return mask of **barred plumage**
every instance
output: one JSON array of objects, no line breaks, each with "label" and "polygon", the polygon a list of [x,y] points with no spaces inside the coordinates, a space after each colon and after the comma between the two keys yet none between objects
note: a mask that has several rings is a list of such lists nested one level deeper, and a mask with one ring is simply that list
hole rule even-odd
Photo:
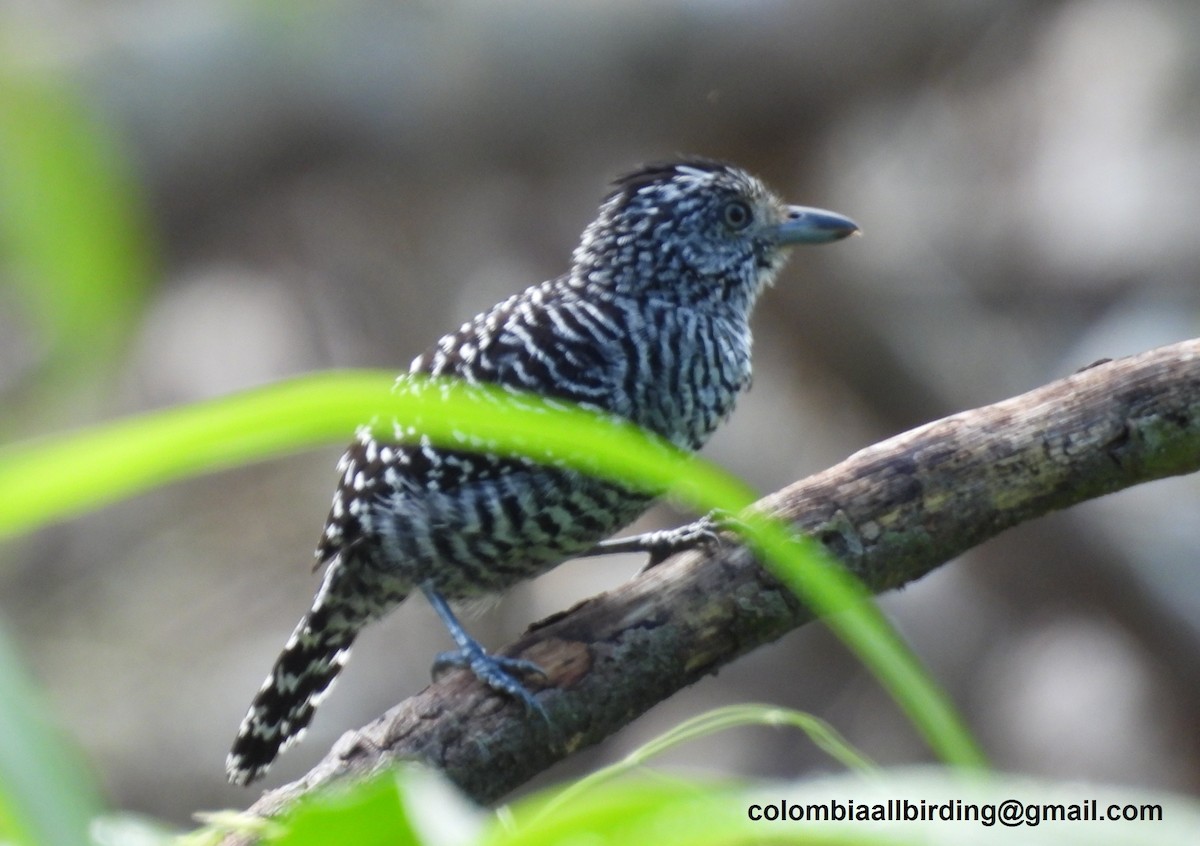
[{"label": "barred plumage", "polygon": [[[495,383],[560,398],[624,417],[686,449],[697,450],[729,414],[751,375],[750,313],[759,294],[775,277],[791,244],[834,241],[858,230],[851,220],[826,212],[782,205],[757,179],[730,165],[702,159],[644,166],[618,180],[575,251],[570,273],[512,296],[444,337],[412,363],[409,372],[456,376],[472,383]],[[465,663],[486,683],[540,709],[513,675],[537,669],[525,663],[489,656],[462,629],[444,603],[498,591],[587,551],[642,513],[651,498],[599,480],[513,458],[437,448],[424,439],[403,444],[382,442],[363,429],[339,462],[340,481],[316,556],[327,569],[321,588],[253,702],[226,763],[233,782],[246,784],[262,774],[280,750],[299,737],[335,677],[361,627],[389,612],[416,588],[426,593],[461,649],[438,663]]]}]

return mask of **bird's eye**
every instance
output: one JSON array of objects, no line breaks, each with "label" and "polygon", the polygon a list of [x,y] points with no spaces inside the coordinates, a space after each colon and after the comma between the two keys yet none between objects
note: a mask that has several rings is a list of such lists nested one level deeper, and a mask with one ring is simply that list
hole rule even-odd
[{"label": "bird's eye", "polygon": [[745,229],[751,223],[753,215],[749,205],[738,199],[725,204],[723,211],[723,219],[726,225],[736,231]]}]

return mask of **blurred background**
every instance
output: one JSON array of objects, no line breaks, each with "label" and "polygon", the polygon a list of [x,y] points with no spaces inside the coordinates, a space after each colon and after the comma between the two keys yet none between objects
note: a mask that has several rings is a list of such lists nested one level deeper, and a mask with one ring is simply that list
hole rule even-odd
[{"label": "blurred background", "polygon": [[[687,152],[730,159],[762,175],[787,199],[853,215],[867,236],[823,249],[799,250],[756,318],[756,385],[705,454],[767,492],[818,470],[881,438],[955,411],[1004,399],[1091,363],[1200,335],[1200,6],[1187,0],[808,0],[804,2],[292,2],[3,0],[0,10],[0,435],[11,441],[213,396],[325,367],[403,367],[440,334],[518,289],[563,271],[610,178],[642,161]],[[310,558],[332,495],[337,445],[324,450],[175,485],[0,546],[0,622],[115,805],[184,823],[195,809],[246,805],[257,793],[227,787],[222,762],[245,707],[317,586]],[[1143,486],[1012,530],[884,601],[885,608],[963,710],[997,765],[1010,770],[1196,792],[1200,789],[1200,479],[1184,478]],[[688,716],[720,704],[760,700],[816,712],[883,763],[930,758],[897,709],[823,628],[810,625],[666,702],[603,746],[577,755],[542,779],[565,779],[610,760]],[[305,740],[273,768],[267,786],[301,775],[340,736],[426,684],[431,657],[450,642],[428,607],[416,601],[369,631]],[[518,590],[471,627],[486,645],[501,645],[535,620],[628,578],[642,562],[619,558],[578,561]],[[801,735],[754,730],[709,737],[670,756],[679,766],[772,776],[834,769]],[[661,507],[637,528],[671,524],[686,516]]]}]

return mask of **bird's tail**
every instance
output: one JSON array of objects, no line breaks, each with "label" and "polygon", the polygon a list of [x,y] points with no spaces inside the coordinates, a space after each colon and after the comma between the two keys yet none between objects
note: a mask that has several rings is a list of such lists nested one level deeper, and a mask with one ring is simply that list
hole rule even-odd
[{"label": "bird's tail", "polygon": [[403,599],[403,594],[390,596],[386,607],[363,602],[363,594],[353,592],[361,587],[348,570],[335,562],[327,572],[325,581],[310,610],[297,626],[253,700],[237,734],[226,762],[227,776],[232,783],[244,786],[262,776],[277,756],[300,738],[348,658],[351,646],[361,628]]},{"label": "bird's tail", "polygon": [[252,702],[241,724],[226,763],[227,776],[232,783],[244,786],[260,777],[280,753],[302,736],[314,713],[346,661],[357,630],[323,627],[310,611],[299,623]]}]

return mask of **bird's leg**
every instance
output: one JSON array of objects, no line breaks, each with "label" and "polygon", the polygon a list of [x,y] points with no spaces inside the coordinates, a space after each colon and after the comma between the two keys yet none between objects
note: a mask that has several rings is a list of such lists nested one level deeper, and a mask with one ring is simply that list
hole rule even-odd
[{"label": "bird's leg", "polygon": [[649,562],[638,572],[646,572],[677,553],[718,542],[721,530],[728,529],[737,519],[725,512],[716,510],[690,523],[672,529],[653,531],[627,537],[602,541],[577,557],[586,557],[622,553],[646,552],[649,556]]},{"label": "bird's leg", "polygon": [[450,668],[468,668],[478,679],[492,689],[506,694],[522,703],[528,711],[539,714],[544,720],[547,716],[543,707],[515,676],[531,674],[547,677],[545,671],[532,661],[490,654],[463,628],[446,601],[429,583],[421,585],[422,591],[449,631],[457,646],[457,650],[440,653],[434,660],[432,672],[435,679]]}]

